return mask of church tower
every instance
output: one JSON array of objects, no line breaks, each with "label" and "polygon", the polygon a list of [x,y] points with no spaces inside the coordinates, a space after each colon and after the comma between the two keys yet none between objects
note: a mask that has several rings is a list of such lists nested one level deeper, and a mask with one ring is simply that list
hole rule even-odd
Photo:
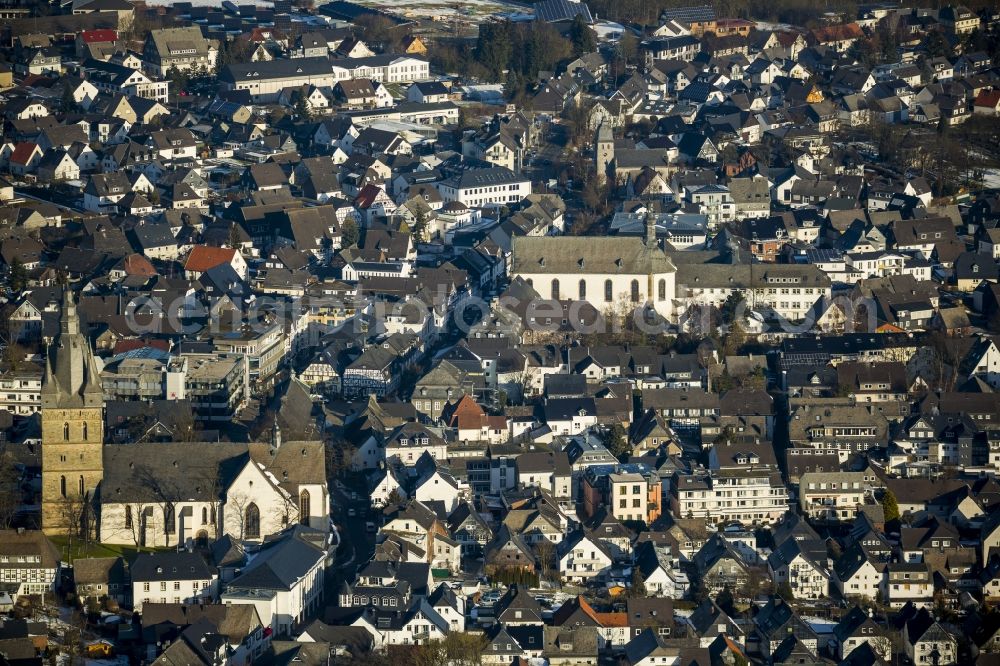
[{"label": "church tower", "polygon": [[609,168],[614,159],[615,148],[614,147],[614,139],[612,129],[608,123],[602,122],[598,127],[596,131],[595,144],[595,164],[597,176],[600,180],[607,180],[609,177]]},{"label": "church tower", "polygon": [[80,323],[71,289],[65,288],[58,337],[48,350],[41,397],[42,459],[42,528],[46,534],[61,534],[82,526],[90,529],[91,506],[95,492],[103,477],[103,395],[93,354],[88,339],[80,331]]}]

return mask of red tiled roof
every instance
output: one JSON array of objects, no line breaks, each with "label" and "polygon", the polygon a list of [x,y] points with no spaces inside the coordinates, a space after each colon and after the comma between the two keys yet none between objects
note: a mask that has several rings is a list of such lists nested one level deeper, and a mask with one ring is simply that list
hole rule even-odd
[{"label": "red tiled roof", "polygon": [[368,184],[361,189],[355,201],[355,204],[358,208],[363,209],[370,207],[375,201],[381,191],[379,187],[373,184]]},{"label": "red tiled roof", "polygon": [[578,602],[582,611],[591,617],[603,627],[624,627],[628,626],[628,617],[626,613],[602,612],[596,611],[582,596],[578,596]]},{"label": "red tiled roof", "polygon": [[36,152],[37,144],[33,142],[23,142],[16,145],[14,150],[12,153],[9,161],[16,164],[25,165],[29,162],[33,154]]},{"label": "red tiled roof", "polygon": [[96,29],[81,32],[80,36],[83,42],[89,44],[96,43],[115,42],[118,38],[117,31],[110,29]]},{"label": "red tiled roof", "polygon": [[137,253],[126,256],[124,260],[123,268],[128,275],[139,275],[149,277],[157,275],[157,271],[145,256]]},{"label": "red tiled roof", "polygon": [[818,43],[825,43],[837,41],[842,41],[850,39],[857,39],[863,37],[864,35],[860,27],[855,23],[849,23],[824,27],[813,30],[812,34]]},{"label": "red tiled roof", "polygon": [[220,265],[229,263],[233,260],[236,250],[231,248],[223,248],[200,245],[192,248],[185,264],[185,271],[203,272]]},{"label": "red tiled roof", "polygon": [[975,106],[990,108],[997,108],[1000,103],[1000,89],[995,90],[984,90],[980,92],[975,101]]}]

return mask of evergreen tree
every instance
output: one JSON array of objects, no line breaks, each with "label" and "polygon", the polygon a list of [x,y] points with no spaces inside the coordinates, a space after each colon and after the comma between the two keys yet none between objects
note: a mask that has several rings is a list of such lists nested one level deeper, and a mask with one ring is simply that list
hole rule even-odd
[{"label": "evergreen tree", "polygon": [[569,34],[573,49],[573,53],[578,56],[583,54],[592,52],[596,50],[596,39],[593,31],[586,22],[581,14],[577,14],[574,19],[571,25]]},{"label": "evergreen tree", "polygon": [[359,239],[359,230],[356,222],[353,217],[347,217],[344,221],[342,227],[342,239],[341,248],[347,248],[356,245]]},{"label": "evergreen tree", "polygon": [[425,242],[426,236],[428,217],[427,213],[423,207],[418,205],[415,214],[415,220],[412,229],[412,233],[413,237],[416,242]]},{"label": "evergreen tree", "polygon": [[625,461],[631,455],[632,451],[629,445],[626,432],[623,426],[619,423],[615,423],[610,429],[606,430],[603,439],[603,443],[609,452],[621,461]]},{"label": "evergreen tree", "polygon": [[63,91],[60,103],[60,110],[64,112],[72,112],[77,110],[77,103],[73,95],[72,87],[68,83],[63,86]]},{"label": "evergreen tree", "polygon": [[646,587],[640,569],[636,566],[634,566],[631,580],[631,584],[627,595],[632,598],[640,598],[646,596]]},{"label": "evergreen tree", "polygon": [[190,82],[190,77],[187,72],[181,71],[174,66],[173,66],[166,72],[166,78],[170,80],[171,84],[171,88],[175,95],[185,91]]},{"label": "evergreen tree", "polygon": [[11,289],[16,293],[23,291],[27,285],[28,273],[23,263],[18,258],[14,258],[9,268],[9,284]]},{"label": "evergreen tree", "polygon": [[884,493],[881,500],[885,522],[889,522],[897,520],[900,518],[900,511],[898,505],[897,499],[892,491],[887,488]]},{"label": "evergreen tree", "polygon": [[311,117],[311,111],[306,96],[305,90],[301,90],[299,94],[294,107],[297,118],[301,120],[309,120]]},{"label": "evergreen tree", "polygon": [[512,27],[509,21],[494,23],[487,23],[480,26],[476,47],[473,53],[475,60],[490,72],[494,80],[499,80],[502,72],[507,68],[511,59],[512,49]]}]

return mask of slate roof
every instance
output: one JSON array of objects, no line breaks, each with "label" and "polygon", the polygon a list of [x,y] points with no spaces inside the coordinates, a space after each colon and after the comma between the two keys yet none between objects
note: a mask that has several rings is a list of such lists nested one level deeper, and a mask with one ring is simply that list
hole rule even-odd
[{"label": "slate roof", "polygon": [[245,589],[290,590],[317,562],[325,557],[325,552],[302,538],[302,532],[307,531],[319,535],[318,530],[298,526],[283,535],[281,539],[272,544],[266,544],[251,560],[238,576],[227,585],[229,589]]}]

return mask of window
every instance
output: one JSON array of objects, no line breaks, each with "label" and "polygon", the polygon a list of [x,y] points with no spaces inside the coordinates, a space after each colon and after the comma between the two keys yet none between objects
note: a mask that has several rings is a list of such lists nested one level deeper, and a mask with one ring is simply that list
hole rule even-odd
[{"label": "window", "polygon": [[579,300],[586,300],[586,280],[582,279],[579,282]]},{"label": "window", "polygon": [[660,301],[664,301],[667,299],[666,290],[666,279],[660,279],[658,286],[658,297]]},{"label": "window", "polygon": [[163,508],[164,518],[164,530],[168,533],[173,533],[175,530],[175,515],[173,505],[168,504]]},{"label": "window", "polygon": [[639,284],[638,280],[633,279],[631,283],[631,301],[634,303],[638,303],[640,294],[639,289]]},{"label": "window", "polygon": [[63,433],[64,441],[68,441],[69,439],[69,425],[68,423],[64,423],[63,429]]},{"label": "window", "polygon": [[131,529],[133,525],[132,508],[131,506],[125,506],[125,529]]},{"label": "window", "polygon": [[82,437],[84,441],[88,441],[88,425],[85,421],[82,425]]},{"label": "window", "polygon": [[307,525],[309,521],[310,511],[310,494],[307,490],[303,490],[300,494],[300,508],[299,506],[300,521],[303,525]]},{"label": "window", "polygon": [[84,486],[84,477],[80,474],[78,481],[78,485],[79,495],[83,497],[85,489]]},{"label": "window", "polygon": [[60,477],[60,492],[62,497],[67,497],[67,487],[66,478],[64,475]]},{"label": "window", "polygon": [[244,530],[246,538],[260,538],[260,513],[256,504],[252,503],[245,510]]},{"label": "window", "polygon": [[559,299],[559,289],[560,287],[558,279],[553,279],[551,283],[551,298],[557,300]]},{"label": "window", "polygon": [[612,280],[606,279],[604,285],[604,298],[605,302],[612,302],[613,298],[613,287]]},{"label": "window", "polygon": [[206,524],[208,521],[208,512],[207,508],[203,507],[202,512],[202,524]]}]

